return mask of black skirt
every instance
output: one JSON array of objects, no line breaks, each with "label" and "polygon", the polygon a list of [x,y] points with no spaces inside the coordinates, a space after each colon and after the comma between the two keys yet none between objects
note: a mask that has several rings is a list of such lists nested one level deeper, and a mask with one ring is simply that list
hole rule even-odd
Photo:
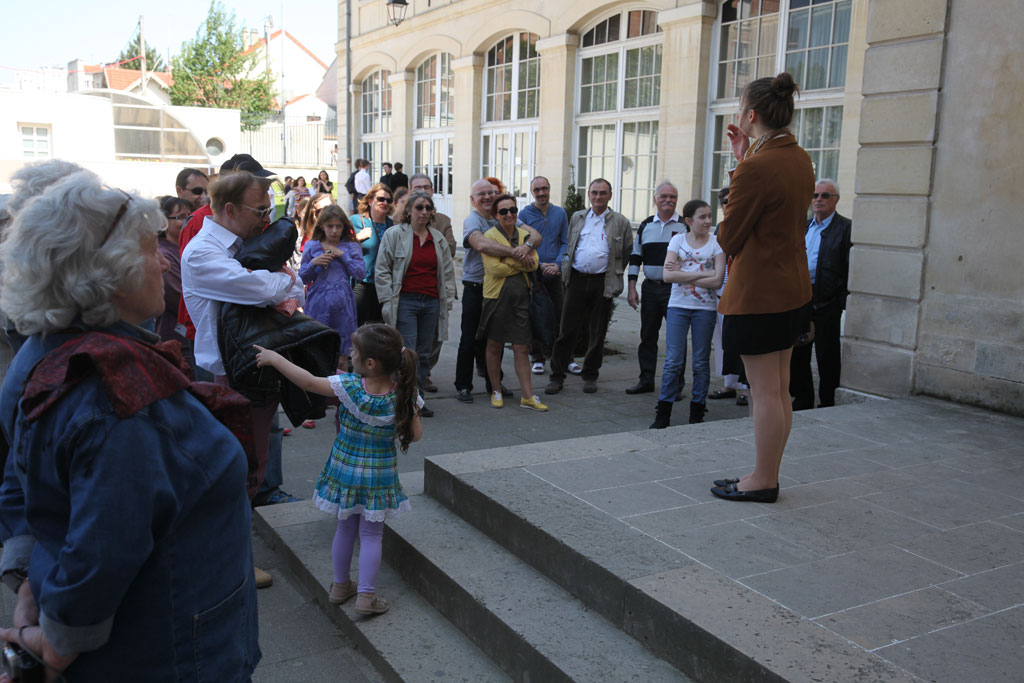
[{"label": "black skirt", "polygon": [[809,329],[810,317],[810,304],[786,312],[762,314],[724,315],[722,337],[722,344],[724,352],[744,355],[760,355],[784,350],[793,347],[797,338]]}]

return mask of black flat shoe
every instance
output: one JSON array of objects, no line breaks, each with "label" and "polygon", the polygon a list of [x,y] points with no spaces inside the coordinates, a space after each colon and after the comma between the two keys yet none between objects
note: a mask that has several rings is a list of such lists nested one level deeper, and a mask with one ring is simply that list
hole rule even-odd
[{"label": "black flat shoe", "polygon": [[713,400],[717,400],[736,397],[737,394],[735,389],[729,388],[714,391],[708,394],[707,398]]},{"label": "black flat shoe", "polygon": [[736,400],[736,405],[744,407],[749,405],[749,401],[748,396],[744,395],[739,395]]},{"label": "black flat shoe", "polygon": [[771,489],[756,490],[748,491],[738,491],[735,484],[729,484],[724,487],[715,487],[711,489],[711,493],[717,497],[727,500],[746,502],[773,503],[777,501],[779,493],[779,487],[777,486]]},{"label": "black flat shoe", "polygon": [[637,383],[637,384],[625,390],[625,393],[632,395],[644,393],[649,393],[654,391],[654,385],[652,384]]},{"label": "black flat shoe", "polygon": [[738,478],[727,478],[725,479],[714,480],[713,483],[715,487],[725,487],[731,484],[736,484],[741,480]]}]

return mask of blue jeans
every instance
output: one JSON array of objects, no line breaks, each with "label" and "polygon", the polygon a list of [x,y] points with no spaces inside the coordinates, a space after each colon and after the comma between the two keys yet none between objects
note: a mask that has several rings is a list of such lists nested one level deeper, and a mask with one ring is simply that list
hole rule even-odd
[{"label": "blue jeans", "polygon": [[439,316],[439,299],[427,295],[401,293],[399,299],[396,327],[402,337],[405,347],[416,351],[418,359],[417,372],[418,385],[422,388],[430,369],[429,358],[437,332]]},{"label": "blue jeans", "polygon": [[673,401],[684,384],[683,378],[687,352],[687,332],[692,329],[693,358],[692,363],[693,379],[692,402],[705,403],[710,381],[710,360],[711,342],[717,318],[716,310],[693,309],[668,307],[666,318],[666,357],[662,374],[662,381],[659,401]]}]

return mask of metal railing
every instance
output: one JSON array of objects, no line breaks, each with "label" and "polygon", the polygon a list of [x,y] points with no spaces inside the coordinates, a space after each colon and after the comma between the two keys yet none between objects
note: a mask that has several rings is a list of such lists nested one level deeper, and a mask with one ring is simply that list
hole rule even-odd
[{"label": "metal railing", "polygon": [[241,132],[241,144],[242,152],[250,154],[265,166],[299,166],[326,167],[331,164],[331,153],[337,142],[337,118],[331,118],[325,121],[286,123],[268,121],[259,129]]}]

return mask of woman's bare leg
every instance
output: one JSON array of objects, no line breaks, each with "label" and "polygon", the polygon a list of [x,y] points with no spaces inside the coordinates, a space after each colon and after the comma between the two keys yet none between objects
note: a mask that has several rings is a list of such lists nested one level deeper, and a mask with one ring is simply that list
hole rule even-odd
[{"label": "woman's bare leg", "polygon": [[789,393],[790,375],[790,364],[792,352],[792,348],[779,352],[779,389],[785,420],[785,432],[779,452],[775,470],[775,481],[778,482],[779,473],[781,462],[792,427],[793,416],[792,401]]},{"label": "woman's bare leg", "polygon": [[500,376],[501,372],[502,343],[487,338],[485,356],[488,375],[491,384],[492,390],[497,391],[501,388]]},{"label": "woman's bare leg", "polygon": [[514,355],[514,367],[520,386],[522,398],[528,398],[533,397],[531,372],[529,358],[529,345],[513,344],[512,348]]},{"label": "woman's bare leg", "polygon": [[737,487],[739,491],[770,489],[777,485],[779,467],[792,419],[792,413],[788,398],[788,374],[785,388],[787,395],[784,400],[780,393],[781,381],[781,356],[785,355],[788,362],[790,351],[742,356],[751,391],[755,434],[755,467],[752,473],[742,478]]}]

